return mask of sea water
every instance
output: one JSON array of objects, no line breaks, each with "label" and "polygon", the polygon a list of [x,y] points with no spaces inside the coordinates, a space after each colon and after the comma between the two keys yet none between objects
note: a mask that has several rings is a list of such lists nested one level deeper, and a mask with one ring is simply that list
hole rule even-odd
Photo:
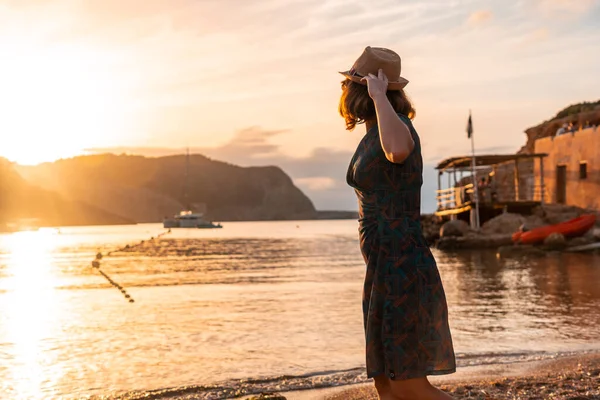
[{"label": "sea water", "polygon": [[[356,220],[329,221],[229,222],[221,230],[183,229],[155,238],[165,231],[160,224],[49,229],[0,235],[0,397],[9,399],[76,398],[92,396],[166,397],[180,393],[194,394],[197,398],[214,399],[264,391],[338,385],[365,381],[361,296],[365,265],[359,250]],[[451,328],[459,366],[493,364],[552,357],[558,354],[591,351],[600,348],[600,256],[565,254],[526,259],[498,259],[494,251],[434,252],[446,290]],[[100,268],[136,300],[132,304],[91,265],[98,252],[104,253],[122,249],[100,259]]]}]

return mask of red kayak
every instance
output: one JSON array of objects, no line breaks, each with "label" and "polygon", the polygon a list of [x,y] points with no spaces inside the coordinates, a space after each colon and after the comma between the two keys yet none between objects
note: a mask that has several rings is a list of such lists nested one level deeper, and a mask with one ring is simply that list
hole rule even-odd
[{"label": "red kayak", "polygon": [[587,214],[565,222],[553,225],[550,225],[523,232],[519,231],[512,235],[512,239],[514,243],[529,244],[535,244],[543,242],[551,233],[560,233],[566,237],[575,237],[583,235],[593,227],[596,222],[596,214]]}]

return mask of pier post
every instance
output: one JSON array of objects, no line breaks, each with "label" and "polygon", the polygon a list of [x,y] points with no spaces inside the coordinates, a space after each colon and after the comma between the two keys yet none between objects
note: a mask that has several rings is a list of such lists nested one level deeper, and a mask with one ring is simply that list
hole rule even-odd
[{"label": "pier post", "polygon": [[539,157],[540,165],[540,189],[541,193],[540,198],[540,202],[543,207],[544,204],[545,189],[544,178],[544,159],[543,157]]},{"label": "pier post", "polygon": [[515,201],[519,201],[520,199],[519,188],[520,184],[519,175],[518,163],[518,159],[515,159],[514,173],[515,179],[514,177],[515,191]]},{"label": "pier post", "polygon": [[441,176],[443,172],[439,171],[438,172],[438,190],[436,193],[436,197],[438,210],[440,210],[442,207],[441,192],[442,188],[441,183]]}]

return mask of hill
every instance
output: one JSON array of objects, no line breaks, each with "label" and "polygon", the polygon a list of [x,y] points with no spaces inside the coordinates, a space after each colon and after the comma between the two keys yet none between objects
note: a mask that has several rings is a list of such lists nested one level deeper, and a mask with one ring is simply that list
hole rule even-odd
[{"label": "hill", "polygon": [[36,219],[38,224],[45,226],[70,225],[117,224],[133,223],[131,219],[118,216],[99,208],[88,205],[78,201],[67,200],[58,194],[32,185],[25,181],[15,170],[15,165],[4,159],[0,159],[0,228],[9,223],[24,219]]},{"label": "hill", "polygon": [[140,156],[104,154],[78,157],[34,166],[22,166],[17,169],[30,183],[58,193],[65,198],[89,204],[113,214],[140,222],[159,222],[163,217],[175,214],[189,204],[206,205],[208,218],[219,221],[242,220],[310,219],[316,218],[317,214],[312,202],[295,186],[290,178],[278,167],[241,167],[218,161],[196,154],[190,156],[187,198],[184,189],[185,183],[186,155],[152,158]]}]

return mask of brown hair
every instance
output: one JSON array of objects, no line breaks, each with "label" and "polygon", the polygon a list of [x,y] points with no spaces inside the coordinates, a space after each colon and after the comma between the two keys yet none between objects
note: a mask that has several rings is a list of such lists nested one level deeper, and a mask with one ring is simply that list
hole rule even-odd
[{"label": "brown hair", "polygon": [[[376,119],[376,113],[374,104],[368,93],[367,86],[347,79],[341,82],[342,88],[342,93],[339,104],[339,113],[345,119],[346,129],[352,131],[356,125],[367,121]],[[396,112],[402,114],[411,119],[415,117],[415,111],[404,90],[388,90],[386,94],[389,101]]]}]

